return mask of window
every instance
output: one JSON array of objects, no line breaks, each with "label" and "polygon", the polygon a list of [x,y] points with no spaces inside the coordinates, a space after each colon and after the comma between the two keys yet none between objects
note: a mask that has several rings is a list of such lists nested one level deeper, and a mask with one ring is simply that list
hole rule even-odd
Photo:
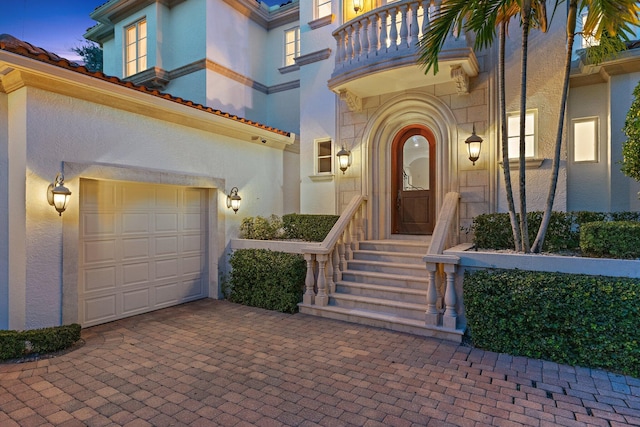
[{"label": "window", "polygon": [[316,139],[315,142],[315,154],[316,162],[315,173],[316,175],[331,174],[333,173],[333,166],[332,143],[331,139]]},{"label": "window", "polygon": [[[537,153],[537,110],[530,110],[526,112],[525,121],[525,157],[530,158],[534,158]],[[507,116],[507,130],[509,149],[509,159],[519,158],[520,128],[520,117],[519,113],[509,113]]]},{"label": "window", "polygon": [[125,77],[133,75],[147,68],[147,25],[146,20],[141,20],[125,29]]},{"label": "window", "polygon": [[572,120],[573,130],[573,161],[577,163],[580,162],[598,162],[598,118],[582,118]]},{"label": "window", "polygon": [[300,54],[300,31],[299,27],[296,27],[285,31],[285,66],[290,66],[295,65],[295,60]]},{"label": "window", "polygon": [[318,19],[326,16],[331,15],[332,4],[332,0],[316,0],[316,17],[314,18]]}]

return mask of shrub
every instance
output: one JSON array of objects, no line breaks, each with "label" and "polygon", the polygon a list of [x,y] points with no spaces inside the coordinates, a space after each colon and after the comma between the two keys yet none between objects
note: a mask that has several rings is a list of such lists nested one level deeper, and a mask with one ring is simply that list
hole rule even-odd
[{"label": "shrub", "polygon": [[582,225],[580,235],[580,247],[584,255],[595,257],[601,257],[635,259],[640,257],[640,223],[628,221],[613,221],[611,222],[596,222],[586,223]]},{"label": "shrub", "polygon": [[621,173],[640,182],[640,83],[638,83],[633,92],[634,99],[626,117],[625,124],[623,131],[628,138],[623,144],[622,149],[623,159],[621,169]]},{"label": "shrub", "polygon": [[302,256],[298,254],[291,254],[260,249],[242,249],[234,252],[229,260],[232,268],[226,297],[233,302],[288,313],[293,313],[297,311],[297,304],[301,302],[305,283],[306,271],[306,264]]},{"label": "shrub", "polygon": [[286,238],[291,239],[299,239],[307,241],[320,242],[327,236],[333,226],[340,217],[336,215],[321,215],[299,214],[286,214],[282,218]]},{"label": "shrub", "polygon": [[635,279],[511,270],[465,272],[464,283],[465,307],[470,334],[474,345],[487,350],[553,361],[558,363],[604,369],[638,377],[640,372],[640,281]]},{"label": "shrub", "polygon": [[276,215],[271,215],[268,219],[260,216],[254,217],[247,217],[243,219],[240,228],[240,234],[241,238],[263,240],[272,240],[281,238],[283,233],[282,228],[282,220]]},{"label": "shrub", "polygon": [[48,353],[62,350],[71,346],[80,339],[81,327],[79,324],[72,324],[63,326],[23,331],[16,331],[6,330],[0,331],[0,360],[4,360],[22,357],[26,355]]}]

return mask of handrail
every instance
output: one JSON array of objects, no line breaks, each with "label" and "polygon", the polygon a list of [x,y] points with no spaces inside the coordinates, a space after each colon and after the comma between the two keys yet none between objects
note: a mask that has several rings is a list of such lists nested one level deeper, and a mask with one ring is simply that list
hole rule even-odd
[{"label": "handrail", "polygon": [[445,246],[452,222],[456,215],[460,194],[456,192],[450,192],[445,195],[444,201],[439,214],[429,247],[427,251],[427,255],[431,255],[442,254]]}]

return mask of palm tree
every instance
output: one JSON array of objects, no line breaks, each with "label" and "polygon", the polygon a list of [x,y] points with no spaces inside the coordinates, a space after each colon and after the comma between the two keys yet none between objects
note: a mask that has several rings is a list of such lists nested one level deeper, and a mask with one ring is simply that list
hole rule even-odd
[{"label": "palm tree", "polygon": [[[529,247],[526,214],[526,195],[524,157],[524,132],[526,105],[526,64],[529,29],[532,23],[543,31],[547,30],[546,0],[524,0],[522,4],[516,0],[449,0],[443,4],[432,21],[430,28],[420,40],[420,53],[419,62],[425,66],[425,74],[433,67],[436,74],[438,70],[438,57],[446,39],[454,29],[459,33],[463,30],[476,32],[475,49],[487,47],[493,43],[496,25],[500,27],[499,87],[502,147],[505,187],[507,195],[508,207],[514,239],[515,249],[528,251]],[[522,75],[521,85],[520,162],[520,225],[516,225],[515,205],[513,199],[506,127],[505,83],[504,78],[504,49],[505,35],[509,22],[519,13],[523,16]]]},{"label": "palm tree", "polygon": [[542,221],[532,248],[532,252],[541,252],[550,220],[557,187],[559,165],[560,160],[562,137],[564,129],[564,122],[569,85],[569,79],[573,46],[576,33],[576,26],[578,11],[588,7],[588,14],[583,30],[583,34],[592,36],[598,41],[603,35],[620,37],[626,40],[633,34],[632,26],[638,25],[638,15],[640,7],[635,0],[619,0],[615,1],[601,0],[570,0],[567,21],[567,43],[565,61],[563,89],[561,99],[561,105],[556,137],[549,189]]}]

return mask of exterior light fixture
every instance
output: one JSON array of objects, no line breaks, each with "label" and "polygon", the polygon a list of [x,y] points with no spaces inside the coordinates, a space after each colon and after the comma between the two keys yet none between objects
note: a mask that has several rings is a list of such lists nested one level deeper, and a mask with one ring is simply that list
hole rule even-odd
[{"label": "exterior light fixture", "polygon": [[338,151],[337,155],[339,162],[339,166],[343,173],[344,174],[347,169],[351,164],[351,152],[347,150],[343,146],[339,152]]},{"label": "exterior light fixture", "polygon": [[235,214],[239,210],[241,198],[238,194],[238,189],[237,187],[233,187],[227,197],[227,208],[233,209],[234,213]]},{"label": "exterior light fixture", "polygon": [[465,141],[468,150],[469,158],[473,165],[475,165],[475,163],[478,159],[480,155],[481,150],[481,146],[483,139],[477,135],[476,136],[475,126],[474,124],[472,134]]},{"label": "exterior light fixture", "polygon": [[70,190],[64,186],[64,177],[61,172],[56,175],[54,182],[50,184],[47,189],[47,200],[50,206],[54,206],[60,217],[66,209],[69,200],[69,196],[72,194]]},{"label": "exterior light fixture", "polygon": [[356,14],[360,12],[361,11],[363,6],[362,1],[363,0],[353,0],[353,8]]}]

